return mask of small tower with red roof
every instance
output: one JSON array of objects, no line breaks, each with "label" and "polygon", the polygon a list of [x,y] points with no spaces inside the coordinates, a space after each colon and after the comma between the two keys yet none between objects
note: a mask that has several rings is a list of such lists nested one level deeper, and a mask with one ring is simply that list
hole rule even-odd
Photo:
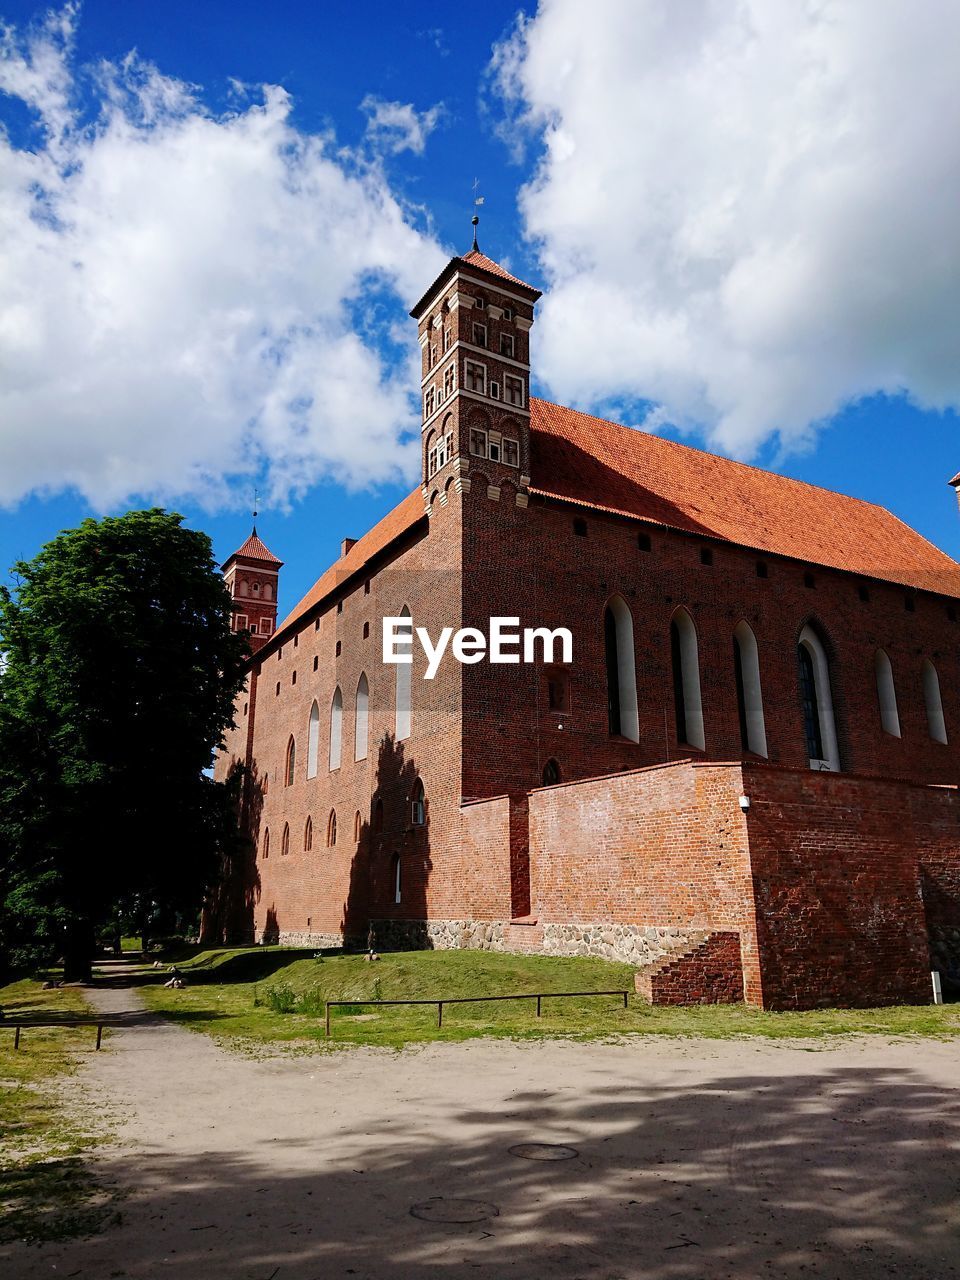
[{"label": "small tower with red roof", "polygon": [[471,251],[450,261],[410,313],[417,320],[422,354],[422,492],[429,515],[435,500],[445,504],[451,484],[461,493],[471,489],[470,474],[485,476],[489,498],[500,500],[501,488],[525,506],[530,475],[530,367],[529,336],[540,291],[519,279],[480,251],[475,236]]},{"label": "small tower with red roof", "polygon": [[248,632],[254,653],[265,644],[276,628],[279,571],[283,562],[270,551],[260,538],[254,524],[250,536],[223,564],[222,571],[233,602],[232,630]]}]

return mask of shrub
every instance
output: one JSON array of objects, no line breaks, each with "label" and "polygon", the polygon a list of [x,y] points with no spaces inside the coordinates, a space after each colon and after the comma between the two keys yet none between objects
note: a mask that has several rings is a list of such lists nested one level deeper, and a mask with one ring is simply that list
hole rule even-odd
[{"label": "shrub", "polygon": [[297,996],[292,987],[285,983],[280,983],[266,989],[266,1003],[273,1012],[283,1014],[294,1012],[298,1003]]}]

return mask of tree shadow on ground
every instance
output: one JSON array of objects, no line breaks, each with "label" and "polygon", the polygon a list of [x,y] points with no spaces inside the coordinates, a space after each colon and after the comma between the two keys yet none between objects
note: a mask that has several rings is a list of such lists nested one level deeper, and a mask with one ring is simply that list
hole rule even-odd
[{"label": "tree shadow on ground", "polygon": [[[341,1274],[387,1280],[460,1275],[666,1280],[764,1276],[869,1278],[890,1273],[909,1280],[958,1274],[955,1152],[960,1135],[959,1101],[912,1070],[835,1068],[785,1076],[706,1072],[696,1063],[692,1086],[630,1084],[513,1091],[504,1072],[503,1100],[463,1111],[446,1075],[429,1098],[408,1097],[401,1109],[384,1100],[382,1121],[334,1114],[322,1133],[292,1121],[284,1134],[253,1129],[244,1155],[212,1149],[186,1158],[143,1153],[113,1157],[107,1171],[138,1193],[124,1208],[124,1222],[92,1238],[33,1251],[34,1272],[23,1269],[27,1254],[0,1249],[21,1276],[47,1274],[54,1263],[65,1275],[153,1275],[155,1262],[171,1280],[315,1280]],[[443,1209],[437,1198],[480,1202],[497,1210],[471,1223],[436,1223],[411,1215],[412,1205]],[[546,1162],[516,1157],[510,1147],[527,1142],[566,1143],[578,1152],[573,1159]],[[678,1053],[677,1069],[692,1068]]]}]

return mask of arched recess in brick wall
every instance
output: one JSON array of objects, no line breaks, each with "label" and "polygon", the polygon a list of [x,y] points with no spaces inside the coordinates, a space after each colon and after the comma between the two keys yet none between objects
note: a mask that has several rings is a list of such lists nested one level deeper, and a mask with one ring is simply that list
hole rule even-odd
[{"label": "arched recess in brick wall", "polygon": [[303,847],[305,852],[310,852],[312,849],[313,837],[312,818],[308,815],[305,825]]},{"label": "arched recess in brick wall", "polygon": [[922,666],[922,681],[929,735],[933,741],[946,744],[948,740],[940,689],[938,673],[934,665],[929,659],[925,659]]},{"label": "arched recess in brick wall", "polygon": [[837,771],[841,766],[834,708],[830,665],[823,639],[813,624],[808,623],[801,630],[798,640],[798,658],[800,693],[807,753],[810,767],[814,769]]},{"label": "arched recess in brick wall", "polygon": [[326,843],[328,847],[332,847],[336,845],[337,841],[337,817],[335,809],[331,809],[328,819]]},{"label": "arched recess in brick wall", "polygon": [[671,618],[670,633],[677,744],[692,746],[701,750],[705,750],[705,739],[700,678],[697,632],[690,613],[680,606]]},{"label": "arched recess in brick wall", "polygon": [[410,661],[397,663],[395,667],[396,675],[395,702],[395,737],[398,742],[410,737],[412,712],[411,703],[413,640],[413,625],[410,610],[405,604],[398,615],[403,620],[397,630],[397,639],[394,651],[399,655],[409,655]]},{"label": "arched recess in brick wall", "polygon": [[768,756],[759,661],[758,645],[753,630],[745,620],[741,620],[734,631],[733,639],[735,678],[742,749],[746,751],[764,757]]},{"label": "arched recess in brick wall", "polygon": [[330,717],[329,750],[329,768],[332,772],[340,767],[342,751],[342,730],[343,702],[341,690],[338,685],[332,699]]},{"label": "arched recess in brick wall", "polygon": [[367,759],[368,747],[369,691],[369,687],[366,675],[362,673],[359,679],[356,692],[355,709],[355,762]]},{"label": "arched recess in brick wall", "polygon": [[891,661],[887,653],[882,649],[878,649],[875,656],[875,675],[882,730],[897,738],[901,738],[901,732],[893,672]]},{"label": "arched recess in brick wall", "polygon": [[296,758],[296,746],[294,737],[291,735],[288,741],[285,758],[284,778],[285,786],[289,786],[293,784],[295,778]]},{"label": "arched recess in brick wall", "polygon": [[310,710],[308,725],[308,743],[306,775],[308,779],[316,778],[318,772],[319,762],[320,713],[318,704],[315,699]]},{"label": "arched recess in brick wall", "polygon": [[639,722],[636,681],[633,621],[630,610],[622,596],[615,595],[608,601],[604,613],[604,637],[608,700],[608,722],[610,734],[621,736],[639,742]]},{"label": "arched recess in brick wall", "polygon": [[549,786],[558,784],[561,780],[561,771],[559,765],[555,758],[550,758],[544,766],[542,773],[542,782],[544,786]]}]

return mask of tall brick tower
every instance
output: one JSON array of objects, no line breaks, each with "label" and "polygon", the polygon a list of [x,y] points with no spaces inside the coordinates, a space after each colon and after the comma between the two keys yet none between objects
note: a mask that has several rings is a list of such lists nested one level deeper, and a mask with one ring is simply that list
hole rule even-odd
[{"label": "tall brick tower", "polygon": [[278,576],[282,563],[261,541],[254,524],[250,536],[224,563],[222,568],[227,586],[233,600],[232,628],[236,631],[249,630],[251,646],[254,653],[265,644],[276,628]]},{"label": "tall brick tower", "polygon": [[447,489],[453,484],[459,492],[469,491],[471,471],[484,474],[493,497],[507,481],[518,505],[526,505],[530,480],[529,397],[530,387],[529,336],[539,291],[515,277],[480,251],[475,235],[471,252],[450,261],[410,313],[418,322],[422,359],[422,491],[428,515],[435,501],[446,502]]}]

